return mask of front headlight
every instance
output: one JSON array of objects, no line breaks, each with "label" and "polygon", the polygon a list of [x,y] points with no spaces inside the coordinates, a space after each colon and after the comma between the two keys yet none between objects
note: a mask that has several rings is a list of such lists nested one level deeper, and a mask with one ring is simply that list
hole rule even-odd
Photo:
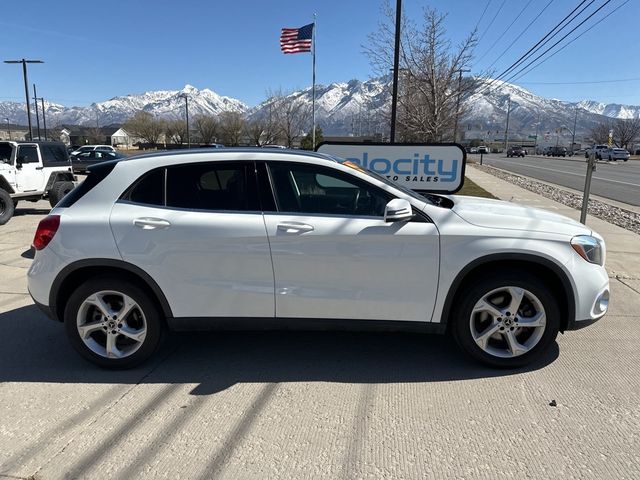
[{"label": "front headlight", "polygon": [[584,259],[589,262],[603,266],[604,264],[604,246],[602,241],[595,237],[587,235],[572,237],[571,244],[572,248]]}]

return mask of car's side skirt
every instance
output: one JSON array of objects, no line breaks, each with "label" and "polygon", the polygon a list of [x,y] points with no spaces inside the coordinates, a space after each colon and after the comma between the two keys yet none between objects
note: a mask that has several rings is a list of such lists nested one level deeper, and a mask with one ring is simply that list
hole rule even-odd
[{"label": "car's side skirt", "polygon": [[245,330],[290,330],[313,331],[393,331],[431,333],[445,333],[446,325],[438,323],[424,322],[373,320],[349,319],[297,318],[275,318],[271,317],[257,318],[235,317],[179,317],[177,318],[167,318],[167,323],[170,329],[176,331],[201,331],[218,330],[222,331]]}]

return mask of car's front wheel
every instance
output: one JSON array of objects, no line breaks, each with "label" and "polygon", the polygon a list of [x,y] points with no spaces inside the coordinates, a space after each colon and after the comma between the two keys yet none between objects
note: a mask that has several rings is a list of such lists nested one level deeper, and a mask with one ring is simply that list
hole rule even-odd
[{"label": "car's front wheel", "polygon": [[522,272],[507,272],[486,277],[478,277],[466,287],[459,296],[453,314],[452,332],[456,341],[461,348],[475,359],[495,367],[514,368],[528,364],[540,358],[553,342],[559,331],[560,315],[557,301],[542,281],[536,277]]},{"label": "car's front wheel", "polygon": [[67,334],[74,348],[86,359],[102,367],[113,368],[129,368],[139,364],[151,356],[158,346],[162,335],[163,325],[161,314],[155,303],[145,291],[129,281],[113,277],[103,277],[90,280],[78,287],[69,298],[64,314],[64,320]]}]

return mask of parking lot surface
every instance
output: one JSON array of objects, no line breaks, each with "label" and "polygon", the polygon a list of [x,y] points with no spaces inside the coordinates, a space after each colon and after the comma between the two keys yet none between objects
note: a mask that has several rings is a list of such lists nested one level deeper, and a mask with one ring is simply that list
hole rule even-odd
[{"label": "parking lot surface", "polygon": [[[31,209],[18,208],[18,215],[0,229],[0,478],[172,478],[206,479],[329,478],[640,478],[640,277],[634,262],[640,252],[640,239],[614,230],[603,234],[613,243],[626,239],[610,252],[612,265],[625,274],[611,273],[612,303],[608,317],[586,329],[561,335],[546,359],[530,368],[512,371],[487,369],[466,359],[447,338],[414,334],[380,333],[242,333],[176,334],[167,340],[155,360],[131,371],[104,371],[83,361],[68,344],[62,326],[44,317],[31,302],[26,290],[26,271],[33,257],[29,247],[35,227],[48,210],[45,201]],[[474,180],[487,188],[494,185],[479,172]]]}]

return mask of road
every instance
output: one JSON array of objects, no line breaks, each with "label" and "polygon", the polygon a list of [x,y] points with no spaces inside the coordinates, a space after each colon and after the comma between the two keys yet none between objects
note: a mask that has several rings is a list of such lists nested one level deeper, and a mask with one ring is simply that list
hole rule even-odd
[{"label": "road", "polygon": [[[543,361],[521,370],[493,370],[467,360],[447,338],[416,334],[315,332],[175,334],[168,339],[156,359],[130,371],[106,371],[86,363],[71,348],[61,325],[43,317],[26,292],[26,271],[31,263],[30,245],[37,222],[49,212],[47,202],[19,205],[16,216],[0,230],[0,479],[128,479],[132,478],[201,479],[429,479],[550,479],[640,478],[640,370],[640,316],[640,280],[612,278],[612,307],[607,318],[586,329],[560,336]],[[629,260],[639,253],[632,241]]]},{"label": "road", "polygon": [[[585,157],[554,157],[528,156],[524,158],[508,158],[503,154],[484,155],[483,163],[512,172],[581,191],[584,189],[586,170]],[[640,161],[632,160],[625,162],[598,162],[597,167],[592,180],[591,193],[607,198],[637,206],[640,206]],[[478,161],[480,156],[474,154],[469,157]]]}]

